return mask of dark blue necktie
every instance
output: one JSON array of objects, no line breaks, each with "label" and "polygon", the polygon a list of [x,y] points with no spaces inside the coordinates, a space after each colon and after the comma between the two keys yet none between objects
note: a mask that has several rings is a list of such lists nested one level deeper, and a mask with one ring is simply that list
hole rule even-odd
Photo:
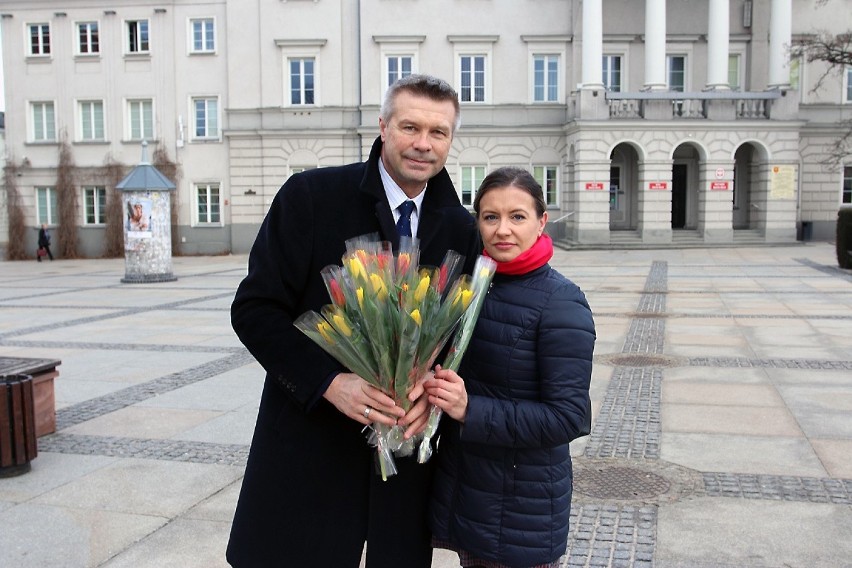
[{"label": "dark blue necktie", "polygon": [[415,203],[410,200],[403,202],[397,209],[401,213],[396,225],[398,232],[401,237],[404,236],[410,237],[412,236],[410,216],[415,207]]}]

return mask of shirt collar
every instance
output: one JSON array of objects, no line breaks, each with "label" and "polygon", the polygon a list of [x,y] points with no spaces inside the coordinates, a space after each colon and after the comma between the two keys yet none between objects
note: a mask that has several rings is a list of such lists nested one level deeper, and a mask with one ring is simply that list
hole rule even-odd
[{"label": "shirt collar", "polygon": [[419,215],[424,197],[426,192],[426,186],[415,198],[409,198],[405,193],[393,179],[387,171],[381,158],[379,158],[379,169],[384,188],[388,201],[391,210],[394,214],[396,220],[399,214],[397,208],[405,201],[411,199],[415,204],[414,214]]}]

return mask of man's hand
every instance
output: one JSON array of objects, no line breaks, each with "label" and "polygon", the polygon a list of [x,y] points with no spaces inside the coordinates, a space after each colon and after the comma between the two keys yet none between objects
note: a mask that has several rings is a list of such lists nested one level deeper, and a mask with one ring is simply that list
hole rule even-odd
[{"label": "man's hand", "polygon": [[391,426],[397,425],[397,418],[405,417],[405,411],[395,404],[394,400],[353,373],[340,373],[332,381],[323,396],[327,400],[346,416],[362,424],[369,424],[376,422]]},{"label": "man's hand", "polygon": [[[429,402],[424,387],[424,381],[421,380],[416,383],[408,395],[408,399],[414,404],[399,422],[399,425],[405,428],[404,439],[409,439],[425,430],[429,415]],[[431,377],[431,372],[427,377]]]}]

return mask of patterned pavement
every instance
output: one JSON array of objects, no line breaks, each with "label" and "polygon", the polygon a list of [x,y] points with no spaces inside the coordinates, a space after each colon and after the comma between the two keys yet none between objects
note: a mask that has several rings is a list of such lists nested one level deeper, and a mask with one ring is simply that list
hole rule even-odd
[{"label": "patterned pavement", "polygon": [[[813,243],[800,246],[709,250],[558,251],[551,264],[582,286],[595,313],[598,335],[593,391],[595,414],[591,436],[574,442],[575,494],[565,566],[849,566],[852,555],[852,323],[852,272],[837,269],[832,244]],[[262,384],[262,371],[230,331],[227,308],[245,268],[245,256],[174,258],[176,283],[121,284],[122,259],[16,263],[0,262],[0,356],[61,358],[56,388],[58,432],[40,438],[31,473],[0,480],[0,525],[13,528],[0,532],[0,566],[224,566],[223,551],[247,453]],[[437,551],[433,567],[457,566],[452,554]],[[63,535],[47,528],[54,525],[67,528]]]}]

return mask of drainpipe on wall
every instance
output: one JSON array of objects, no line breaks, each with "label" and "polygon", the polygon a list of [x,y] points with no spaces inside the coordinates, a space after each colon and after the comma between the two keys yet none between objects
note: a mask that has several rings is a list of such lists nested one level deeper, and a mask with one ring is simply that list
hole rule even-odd
[{"label": "drainpipe on wall", "polygon": [[356,7],[357,11],[356,20],[356,37],[358,42],[357,57],[357,70],[356,74],[358,83],[358,95],[357,99],[358,111],[358,125],[356,131],[357,135],[358,159],[359,162],[363,161],[363,154],[362,150],[363,146],[362,135],[359,131],[363,121],[362,110],[362,81],[361,58],[362,43],[361,32],[361,0],[356,0]]}]

